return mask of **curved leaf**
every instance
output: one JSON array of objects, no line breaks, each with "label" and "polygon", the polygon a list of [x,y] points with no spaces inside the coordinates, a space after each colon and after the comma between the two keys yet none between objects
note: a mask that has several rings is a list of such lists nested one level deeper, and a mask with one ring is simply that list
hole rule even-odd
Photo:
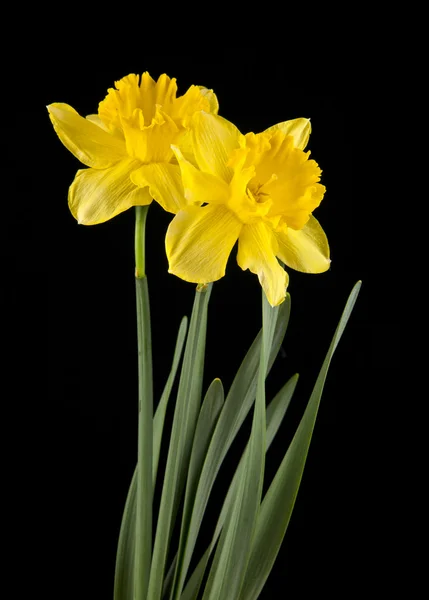
[{"label": "curved leaf", "polygon": [[[234,475],[225,498],[210,545],[199,562],[191,576],[181,597],[181,600],[196,600],[208,561],[218,539],[236,493],[238,482],[241,476],[247,450],[246,448]],[[267,407],[267,418],[266,449],[268,450],[277,433],[294,393],[298,379],[298,374],[291,377]]]},{"label": "curved leaf", "polygon": [[[173,600],[177,600],[180,596],[195,546],[198,534],[210,493],[225,456],[248,413],[255,399],[261,348],[262,331],[260,331],[246,355],[231,386],[211,440],[202,470],[195,495],[195,501],[186,539],[182,538],[184,545],[179,548],[179,554],[183,556],[180,576],[174,590]],[[286,300],[278,308],[278,316],[275,328],[272,347],[267,368],[268,373],[278,353],[288,325],[290,313],[290,295],[287,293]]]},{"label": "curved leaf", "polygon": [[350,295],[320,372],[304,414],[292,441],[274,479],[263,500],[258,518],[245,580],[239,600],[256,600],[260,593],[269,575],[283,540],[293,509],[302,477],[316,419],[324,385],[331,360],[354,306],[362,283],[358,282],[354,287]]},{"label": "curved leaf", "polygon": [[[114,600],[134,600],[135,521],[136,516],[137,468],[136,466],[129,489],[123,514],[118,542],[116,559],[114,589]],[[153,459],[152,482],[154,489],[156,479],[162,433],[167,405],[182,352],[187,328],[187,319],[185,315],[181,322],[177,338],[171,370],[153,420]]]},{"label": "curved leaf", "polygon": [[181,495],[184,487],[195,429],[200,408],[207,322],[207,308],[212,288],[212,284],[197,288],[182,368],[165,472],[156,532],[149,583],[148,596],[151,600],[160,600],[162,594],[165,566],[173,525]]}]

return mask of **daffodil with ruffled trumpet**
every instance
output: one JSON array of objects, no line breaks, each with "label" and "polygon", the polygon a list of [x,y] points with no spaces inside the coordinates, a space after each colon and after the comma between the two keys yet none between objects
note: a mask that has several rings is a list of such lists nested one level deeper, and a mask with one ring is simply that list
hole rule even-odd
[{"label": "daffodil with ruffled trumpet", "polygon": [[55,102],[47,107],[56,132],[63,143],[88,169],[79,170],[69,190],[69,207],[74,217],[82,224],[89,225],[101,223],[134,206],[147,206],[154,199],[167,211],[175,213],[185,205],[180,170],[174,158],[171,144],[181,144],[185,150],[194,113],[199,110],[218,112],[217,98],[212,91],[200,86],[191,86],[183,96],[177,97],[177,81],[164,74],[156,81],[146,71],[141,78],[133,73],[116,82],[115,89],[109,89],[106,98],[99,104],[98,113],[83,118],[69,105]]},{"label": "daffodil with ruffled trumpet", "polygon": [[189,282],[206,283],[220,279],[225,273],[226,264],[233,247],[238,240],[237,260],[242,269],[249,269],[257,275],[271,305],[278,305],[284,300],[288,283],[288,274],[280,264],[277,257],[290,268],[309,273],[320,273],[329,269],[330,263],[328,242],[325,233],[312,213],[319,205],[326,189],[320,182],[321,170],[315,161],[309,159],[309,152],[304,152],[311,130],[309,119],[295,119],[278,124],[261,133],[242,135],[235,125],[217,115],[200,112],[193,116],[192,139],[194,158],[190,160],[185,157],[179,145],[172,147],[180,166],[188,206],[181,208],[169,226],[166,238],[166,246],[170,272]]}]

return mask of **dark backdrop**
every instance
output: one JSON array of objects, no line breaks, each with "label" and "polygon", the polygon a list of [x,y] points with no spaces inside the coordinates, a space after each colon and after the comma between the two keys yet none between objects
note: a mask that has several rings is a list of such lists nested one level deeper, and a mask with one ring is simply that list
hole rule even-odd
[{"label": "dark backdrop", "polygon": [[[14,163],[15,180],[24,200],[15,208],[7,260],[22,285],[10,290],[19,334],[10,349],[17,357],[30,354],[32,366],[17,370],[15,381],[19,392],[31,381],[30,389],[15,406],[17,417],[16,453],[26,474],[23,487],[28,526],[32,533],[30,545],[35,583],[44,586],[46,597],[103,599],[112,597],[116,545],[125,497],[136,460],[137,384],[133,239],[134,211],[129,211],[104,224],[92,227],[78,226],[67,208],[67,190],[80,164],[60,143],[49,121],[45,105],[54,102],[68,102],[82,115],[93,113],[114,81],[129,73],[148,71],[156,78],[164,72],[177,78],[181,94],[194,82],[214,89],[219,97],[221,115],[234,122],[242,132],[258,132],[278,122],[297,117],[311,117],[313,130],[308,148],[323,170],[322,180],[328,191],[315,214],[326,232],[331,246],[332,269],[323,275],[306,275],[290,271],[291,321],[284,343],[268,382],[269,399],[294,372],[300,372],[298,388],[285,421],[267,458],[266,479],[272,478],[302,414],[350,290],[358,279],[364,280],[361,293],[330,370],[300,492],[286,538],[262,597],[294,597],[306,597],[316,592],[343,598],[362,575],[355,542],[359,527],[359,487],[364,475],[358,452],[364,433],[358,426],[369,400],[364,374],[384,361],[370,335],[369,309],[371,282],[367,257],[366,209],[357,180],[363,159],[355,154],[356,125],[352,125],[355,108],[349,87],[333,91],[319,84],[303,89],[290,80],[286,62],[255,57],[236,69],[225,51],[213,59],[184,55],[154,56],[93,68],[79,64],[65,69],[42,68],[37,76],[36,102],[29,108],[33,126],[32,165],[27,170]],[[226,390],[261,324],[260,289],[256,276],[237,267],[234,249],[224,278],[214,285],[209,308],[205,388],[215,376],[221,378]],[[171,217],[154,204],[150,208],[147,226],[147,269],[151,299],[155,399],[159,398],[169,370],[176,334],[182,315],[190,315],[195,287],[168,274],[163,237]],[[214,492],[218,500],[225,489],[249,430],[248,422],[220,476]],[[219,504],[213,501],[209,508],[215,512]],[[205,521],[208,532],[212,518]]]}]

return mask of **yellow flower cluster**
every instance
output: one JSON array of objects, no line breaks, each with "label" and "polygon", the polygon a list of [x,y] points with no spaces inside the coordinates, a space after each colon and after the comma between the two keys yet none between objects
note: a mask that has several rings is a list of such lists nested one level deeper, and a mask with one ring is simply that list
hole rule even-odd
[{"label": "yellow flower cluster", "polygon": [[154,200],[174,216],[166,233],[166,248],[170,272],[187,281],[201,284],[215,281],[224,276],[228,257],[238,240],[237,262],[242,269],[249,269],[257,275],[271,305],[278,305],[284,300],[289,278],[278,258],[289,268],[308,273],[320,273],[330,268],[329,247],[325,233],[312,214],[324,197],[325,187],[320,182],[321,169],[305,150],[311,129],[309,120],[301,118],[280,123],[261,133],[244,135],[230,122],[218,115],[218,102],[214,92],[200,86],[191,86],[183,96],[177,97],[177,81],[164,74],[155,82],[147,72],[140,77],[133,74],[118,81],[99,105],[98,114],[81,117],[70,105],[57,103],[48,106],[51,121],[61,141],[88,168],[78,171],[69,191],[69,207],[77,222],[88,225],[104,222],[133,206],[148,205]]}]

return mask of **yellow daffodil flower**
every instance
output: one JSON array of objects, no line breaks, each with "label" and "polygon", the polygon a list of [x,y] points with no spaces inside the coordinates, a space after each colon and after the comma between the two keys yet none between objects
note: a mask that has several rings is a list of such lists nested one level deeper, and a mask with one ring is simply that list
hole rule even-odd
[{"label": "yellow daffodil flower", "polygon": [[180,149],[180,145],[172,147],[180,166],[188,205],[180,210],[171,222],[167,232],[166,245],[170,272],[185,280],[202,284],[217,280],[224,276],[228,258],[234,245],[238,239],[237,262],[243,270],[248,268],[257,275],[271,305],[276,306],[284,300],[289,276],[279,263],[277,257],[289,267],[302,272],[317,273],[326,271],[330,264],[328,242],[324,231],[311,213],[320,204],[326,188],[319,183],[321,171],[315,160],[309,160],[309,152],[304,152],[310,133],[309,119],[296,119],[278,124],[259,134],[250,133],[244,136],[233,124],[216,115],[200,112],[195,115],[191,137],[195,158],[191,162]]},{"label": "yellow daffodil flower", "polygon": [[115,83],[116,89],[109,89],[106,97],[99,105],[98,114],[82,118],[69,104],[55,103],[47,107],[55,130],[63,144],[89,169],[79,170],[69,190],[69,208],[79,223],[89,225],[104,222],[133,206],[149,205],[153,198],[167,211],[175,213],[185,204],[179,167],[171,149],[171,144],[180,144],[186,154],[192,118],[196,111],[218,112],[217,98],[212,91],[198,86],[191,86],[183,96],[176,97],[177,89],[176,80],[162,74],[156,83],[146,71],[141,78],[133,73]]}]

